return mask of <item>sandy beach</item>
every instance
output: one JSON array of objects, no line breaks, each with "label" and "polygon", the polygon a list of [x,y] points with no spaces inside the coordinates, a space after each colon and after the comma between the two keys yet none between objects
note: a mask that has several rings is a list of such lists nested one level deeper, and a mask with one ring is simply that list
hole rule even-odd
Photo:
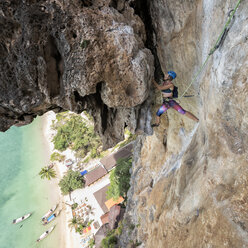
[{"label": "sandy beach", "polygon": [[[79,235],[76,234],[74,230],[70,231],[68,224],[69,220],[72,219],[71,209],[70,206],[66,205],[65,202],[68,201],[67,196],[63,196],[60,191],[58,184],[60,180],[63,176],[66,171],[66,167],[62,163],[56,162],[54,167],[56,171],[57,178],[49,181],[51,190],[47,193],[51,194],[51,198],[55,200],[54,201],[59,203],[59,209],[62,209],[57,221],[58,222],[57,227],[59,230],[59,248],[75,248],[79,247]],[[45,145],[46,149],[45,152],[46,160],[50,161],[50,156],[53,152],[54,147],[52,141],[52,139],[55,133],[51,128],[52,121],[56,119],[56,114],[51,111],[42,116],[42,128]],[[62,153],[68,158],[73,158],[73,155],[69,150]]]},{"label": "sandy beach", "polygon": [[[99,228],[103,223],[101,218],[108,210],[103,206],[102,202],[103,196],[101,195],[104,190],[110,184],[109,173],[106,174],[89,186],[74,190],[71,194],[71,200],[68,195],[63,196],[58,185],[60,180],[68,170],[64,162],[55,162],[55,169],[57,174],[57,178],[51,180],[50,185],[51,190],[48,192],[51,194],[51,198],[59,202],[59,208],[63,210],[57,220],[57,224],[59,231],[57,234],[59,238],[59,248],[77,248],[87,246],[88,239],[92,238],[97,232]],[[54,119],[56,121],[56,114],[51,111],[42,116],[43,135],[46,149],[45,155],[49,164],[50,155],[54,152],[54,147],[52,140],[57,131],[50,129]],[[89,224],[90,229],[89,233],[81,235],[76,232],[74,228],[70,229],[68,224],[73,217],[71,207],[74,202],[78,204],[78,208],[74,211],[74,215],[88,223],[94,222],[94,224]],[[77,170],[77,160],[72,150],[68,149],[59,153],[65,156],[65,159],[70,159],[73,161],[72,168]],[[88,162],[84,169],[89,172],[100,166],[101,168],[99,157]]]}]

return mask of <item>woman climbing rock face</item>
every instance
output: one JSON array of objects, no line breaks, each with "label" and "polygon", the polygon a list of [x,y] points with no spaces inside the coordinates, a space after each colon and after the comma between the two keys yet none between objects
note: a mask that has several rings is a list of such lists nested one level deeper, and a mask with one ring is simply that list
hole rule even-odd
[{"label": "woman climbing rock face", "polygon": [[199,119],[191,113],[183,109],[176,101],[172,99],[173,95],[174,86],[172,82],[172,80],[176,78],[176,73],[173,71],[168,71],[168,74],[164,77],[164,81],[162,85],[160,85],[154,80],[153,79],[153,84],[154,84],[156,88],[162,91],[163,100],[163,104],[162,105],[158,110],[156,114],[156,121],[153,125],[152,123],[152,127],[156,127],[159,126],[160,122],[160,116],[170,108],[172,108],[179,112],[179,113],[184,115],[193,120],[197,122],[199,121]]}]

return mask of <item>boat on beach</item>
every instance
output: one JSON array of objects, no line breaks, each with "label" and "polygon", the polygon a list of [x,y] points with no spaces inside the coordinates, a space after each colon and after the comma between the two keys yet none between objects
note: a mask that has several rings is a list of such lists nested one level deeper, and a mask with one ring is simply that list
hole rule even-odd
[{"label": "boat on beach", "polygon": [[30,217],[32,213],[29,213],[19,218],[15,219],[14,219],[12,223],[15,224],[19,223]]},{"label": "boat on beach", "polygon": [[44,219],[43,224],[44,225],[48,224],[52,221],[57,217],[58,217],[58,216],[61,211],[60,209],[59,211],[58,211],[55,213],[54,213],[48,217],[49,218]]},{"label": "boat on beach", "polygon": [[58,204],[57,204],[51,208],[42,218],[42,222],[43,221],[51,215],[56,209]]},{"label": "boat on beach", "polygon": [[39,238],[40,239],[35,240],[38,242],[39,242],[45,238],[52,232],[55,227],[56,226],[53,226],[50,228],[42,234]]}]

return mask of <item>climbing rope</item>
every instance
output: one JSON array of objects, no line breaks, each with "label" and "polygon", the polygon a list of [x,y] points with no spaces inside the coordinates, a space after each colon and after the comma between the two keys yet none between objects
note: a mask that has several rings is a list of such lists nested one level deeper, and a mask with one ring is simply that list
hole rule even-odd
[{"label": "climbing rope", "polygon": [[212,49],[210,49],[210,51],[207,57],[202,65],[199,69],[196,74],[191,81],[186,89],[180,97],[178,97],[178,100],[183,97],[184,97],[185,94],[191,86],[196,80],[197,78],[200,74],[206,65],[208,61],[211,56],[218,48],[224,35],[226,34],[226,31],[229,25],[230,24],[233,17],[242,0],[238,0],[238,1],[234,9],[234,10],[231,11],[228,19],[223,29],[214,45]]}]

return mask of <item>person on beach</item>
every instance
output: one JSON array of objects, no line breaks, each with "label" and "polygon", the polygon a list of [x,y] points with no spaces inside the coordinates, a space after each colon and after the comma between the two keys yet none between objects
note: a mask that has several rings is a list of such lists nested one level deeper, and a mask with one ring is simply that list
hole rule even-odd
[{"label": "person on beach", "polygon": [[168,73],[164,78],[163,84],[161,85],[159,85],[153,78],[153,81],[152,81],[156,88],[162,91],[163,100],[163,104],[162,105],[158,110],[156,114],[156,122],[150,126],[154,127],[158,127],[160,123],[160,116],[170,108],[172,108],[179,112],[181,114],[182,114],[195,121],[198,122],[199,120],[198,118],[188,111],[184,110],[174,99],[173,101],[173,95],[174,85],[172,82],[172,80],[176,78],[176,73],[173,71],[168,71]]}]

